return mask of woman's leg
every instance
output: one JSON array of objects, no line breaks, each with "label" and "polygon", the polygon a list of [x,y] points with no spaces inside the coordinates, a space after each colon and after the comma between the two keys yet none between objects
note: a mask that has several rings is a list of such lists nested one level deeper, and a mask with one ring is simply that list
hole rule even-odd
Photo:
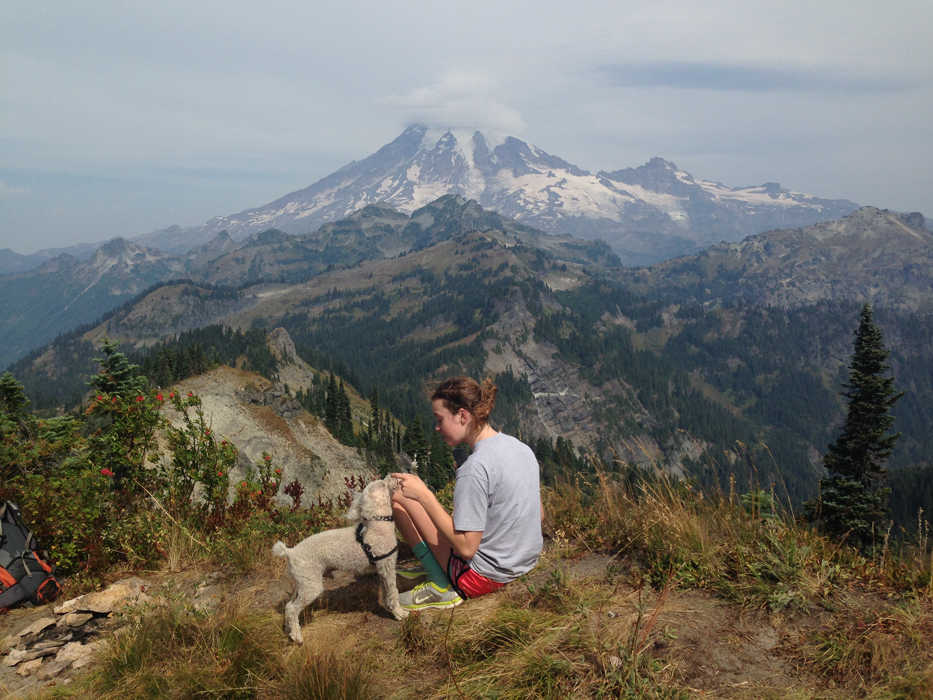
[{"label": "woman's leg", "polygon": [[411,547],[415,547],[417,543],[422,541],[427,545],[439,564],[446,570],[452,545],[438,530],[424,508],[418,501],[405,497],[396,492],[393,496],[393,511],[396,525],[405,539]]}]

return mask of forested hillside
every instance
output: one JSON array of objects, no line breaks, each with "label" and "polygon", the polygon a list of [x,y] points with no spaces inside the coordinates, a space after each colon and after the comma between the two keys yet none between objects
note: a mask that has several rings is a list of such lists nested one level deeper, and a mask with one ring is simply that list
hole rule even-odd
[{"label": "forested hillside", "polygon": [[[933,452],[929,430],[933,400],[933,322],[926,307],[908,304],[923,284],[913,264],[924,235],[914,218],[865,209],[842,221],[788,234],[777,232],[651,268],[621,270],[601,246],[546,236],[484,212],[473,203],[449,196],[419,211],[409,220],[377,210],[320,233],[320,242],[338,234],[367,244],[377,259],[332,264],[302,278],[274,273],[235,289],[184,282],[157,286],[95,325],[63,337],[13,369],[39,406],[74,401],[94,346],[107,336],[147,354],[133,355],[158,382],[209,362],[227,362],[225,344],[255,370],[275,375],[264,358],[236,343],[259,346],[249,334],[283,326],[294,340],[298,354],[314,366],[339,376],[362,396],[378,396],[378,404],[407,425],[426,419],[425,396],[433,381],[451,373],[494,376],[503,383],[501,425],[578,460],[577,448],[617,464],[633,464],[689,477],[708,489],[769,488],[796,505],[814,495],[821,472],[821,457],[843,419],[842,389],[862,292],[870,295],[891,353],[892,372],[905,397],[897,404],[895,429],[903,433],[890,462],[899,474],[898,514],[916,514],[918,489],[911,488]],[[905,303],[886,305],[892,294],[884,279],[868,278],[874,268],[872,245],[846,251],[845,241],[865,238],[890,243],[881,262],[887,271],[900,264],[914,271],[892,280]],[[793,256],[794,284],[787,283],[773,255]],[[402,234],[413,237],[405,254],[383,258]],[[265,247],[290,245],[279,233],[253,242]],[[833,263],[821,269],[817,261],[829,256]]]}]

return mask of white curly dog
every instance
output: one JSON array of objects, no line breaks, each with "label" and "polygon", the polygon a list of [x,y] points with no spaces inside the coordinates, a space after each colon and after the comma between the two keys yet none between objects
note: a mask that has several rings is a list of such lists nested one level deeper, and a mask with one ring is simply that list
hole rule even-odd
[{"label": "white curly dog", "polygon": [[359,573],[375,569],[381,578],[384,606],[398,621],[409,615],[400,605],[396,579],[397,543],[391,505],[392,494],[398,486],[398,480],[391,477],[369,483],[362,492],[356,495],[345,518],[356,524],[343,528],[324,531],[310,536],[290,549],[279,540],[272,548],[273,555],[287,558],[288,571],[295,583],[295,594],[285,607],[285,620],[291,640],[299,644],[303,642],[299,620],[302,610],[314,601],[323,591],[323,576],[326,571],[336,569]]}]

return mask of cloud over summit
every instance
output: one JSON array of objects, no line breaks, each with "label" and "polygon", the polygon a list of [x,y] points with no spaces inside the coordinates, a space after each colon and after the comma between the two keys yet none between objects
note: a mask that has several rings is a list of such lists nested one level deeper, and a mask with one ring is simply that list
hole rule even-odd
[{"label": "cloud over summit", "polygon": [[499,88],[490,76],[481,71],[448,71],[433,83],[416,87],[404,94],[385,97],[383,101],[400,112],[404,121],[421,123],[435,127],[460,127],[499,131],[517,135],[523,133],[527,126],[519,111],[498,98]]}]

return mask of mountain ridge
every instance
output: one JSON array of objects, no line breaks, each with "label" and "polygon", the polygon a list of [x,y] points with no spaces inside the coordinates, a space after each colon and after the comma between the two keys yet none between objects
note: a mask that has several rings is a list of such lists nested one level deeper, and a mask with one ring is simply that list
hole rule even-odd
[{"label": "mountain ridge", "polygon": [[[269,232],[216,259],[202,281],[164,283],[80,334],[87,348],[107,337],[140,347],[200,325],[219,324],[242,330],[282,326],[308,358],[340,358],[364,395],[377,386],[397,416],[419,415],[428,383],[450,373],[506,377],[513,390],[512,428],[553,440],[559,437],[594,453],[692,476],[713,487],[731,474],[745,483],[760,477],[744,472],[750,460],[736,445],[773,452],[757,455],[788,471],[780,475],[795,500],[808,497],[819,471],[819,456],[840,413],[839,390],[859,303],[875,301],[877,317],[894,349],[891,365],[913,390],[903,401],[901,465],[933,455],[933,440],[926,436],[933,396],[923,369],[929,366],[933,312],[929,307],[931,237],[921,216],[865,208],[833,223],[768,232],[648,268],[632,269],[613,264],[605,245],[542,234],[452,194],[406,216],[374,204],[339,224],[322,227],[317,238]],[[68,355],[64,347],[31,357],[30,366],[41,367]],[[341,251],[345,257],[329,262],[320,252]],[[889,270],[910,271],[896,278]]]},{"label": "mountain ridge", "polygon": [[798,306],[824,299],[878,304],[907,311],[927,312],[933,310],[933,297],[930,293],[930,272],[933,268],[933,237],[922,214],[893,212],[872,207],[862,207],[846,217],[805,227],[764,232],[735,243],[724,243],[712,246],[698,254],[663,262],[651,268],[634,272],[633,277],[653,284],[659,289],[713,288],[704,297],[781,307]]},{"label": "mountain ridge", "polygon": [[275,229],[263,229],[238,242],[225,231],[180,257],[123,238],[111,239],[82,261],[65,253],[42,263],[37,269],[0,276],[0,332],[6,333],[7,343],[0,351],[0,366],[10,363],[33,348],[76,326],[91,322],[152,285],[174,279],[188,279],[215,286],[232,287],[261,283],[306,280],[333,266],[354,266],[366,260],[397,256],[443,239],[479,229],[500,231],[498,235],[512,244],[522,243],[550,251],[564,259],[601,266],[618,266],[619,260],[605,244],[546,234],[486,210],[458,195],[446,195],[408,215],[395,211],[384,204],[370,205],[343,220],[327,224],[314,232],[297,237]]},{"label": "mountain ridge", "polygon": [[775,183],[734,189],[713,181],[698,179],[658,157],[637,168],[592,173],[512,136],[485,136],[481,131],[466,129],[430,129],[422,125],[411,125],[390,142],[362,160],[352,162],[307,187],[290,193],[264,205],[213,218],[201,226],[167,228],[138,237],[142,242],[176,252],[206,240],[225,230],[236,240],[271,226],[293,234],[305,234],[328,222],[341,219],[370,204],[384,203],[407,214],[445,194],[457,194],[476,201],[482,206],[546,232],[607,241],[626,264],[645,264],[693,251],[721,240],[737,240],[747,235],[780,226],[804,225],[841,216],[858,207],[852,201],[823,199],[786,190]]}]

